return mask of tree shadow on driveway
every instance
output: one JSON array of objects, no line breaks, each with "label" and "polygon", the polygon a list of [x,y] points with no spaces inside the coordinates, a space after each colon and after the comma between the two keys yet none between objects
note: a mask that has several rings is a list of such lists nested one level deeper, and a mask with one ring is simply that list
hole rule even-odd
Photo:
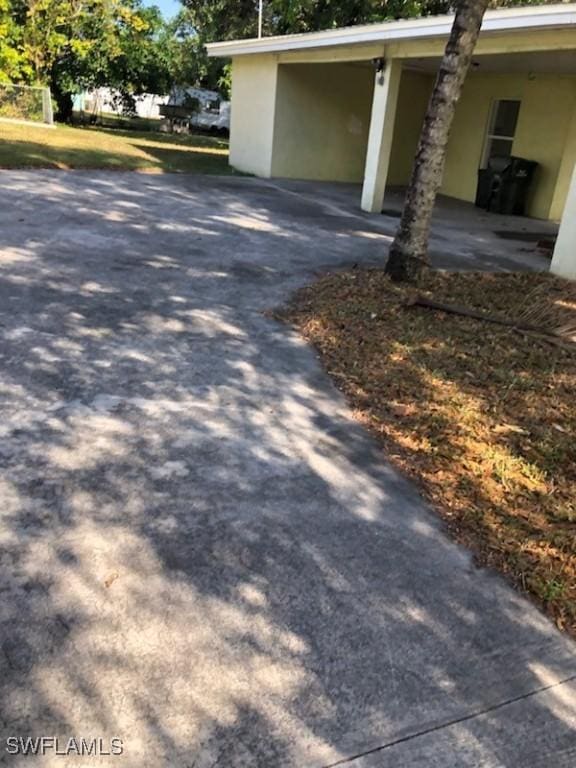
[{"label": "tree shadow on driveway", "polygon": [[[117,736],[124,740],[124,757],[101,761],[130,766],[327,766],[390,744],[370,758],[380,765],[420,765],[404,750],[438,728],[459,765],[530,765],[529,759],[574,755],[574,702],[565,680],[576,674],[575,647],[497,578],[474,568],[468,555],[446,540],[440,525],[409,485],[395,475],[369,437],[353,421],[310,350],[297,336],[263,315],[306,281],[318,266],[374,262],[385,240],[357,223],[318,210],[307,219],[297,213],[306,204],[254,181],[48,173],[8,175],[2,190],[0,269],[2,420],[0,663],[0,714],[6,735]],[[44,765],[87,764],[47,755]]]}]

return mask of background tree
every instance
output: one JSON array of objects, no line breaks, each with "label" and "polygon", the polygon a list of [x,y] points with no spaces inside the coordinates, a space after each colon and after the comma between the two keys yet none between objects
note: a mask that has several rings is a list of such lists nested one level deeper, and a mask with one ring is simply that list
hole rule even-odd
[{"label": "background tree", "polygon": [[205,23],[205,18],[202,14],[183,8],[181,12],[170,22],[166,26],[163,33],[163,45],[166,52],[171,79],[175,85],[193,85],[206,88],[227,91],[227,84],[224,78],[225,72],[231,68],[219,60],[208,58],[205,48],[205,44],[212,34],[216,34],[223,28],[211,22],[199,32],[198,25]]},{"label": "background tree", "polygon": [[196,74],[196,79],[189,79],[187,84],[194,84],[211,89],[220,90],[226,95],[229,88],[230,65],[220,59],[208,59],[205,47],[206,43],[218,40],[238,39],[256,36],[258,19],[258,0],[183,0],[184,9],[174,22],[176,26],[175,40],[187,40],[187,44],[181,48],[181,52],[189,55],[189,66],[181,68],[180,73],[181,83],[187,82],[181,76],[186,71],[190,75]]},{"label": "background tree", "polygon": [[418,278],[427,259],[428,242],[433,210],[442,179],[449,136],[456,108],[479,35],[484,14],[490,0],[459,0],[451,33],[430,99],[422,130],[398,231],[391,246],[386,271],[395,281],[413,281]]},{"label": "background tree", "polygon": [[159,10],[142,6],[140,0],[0,0],[0,76],[4,81],[50,86],[57,106],[57,118],[68,121],[72,115],[73,94],[82,90],[104,86],[118,89],[126,96],[145,92],[166,93],[170,86],[169,68],[164,47],[159,44],[164,23]]},{"label": "background tree", "polygon": [[0,83],[9,83],[29,79],[32,75],[32,70],[23,49],[23,19],[17,16],[11,0],[0,0]]},{"label": "background tree", "polygon": [[[76,91],[106,86],[118,90],[126,100],[144,92],[163,94],[169,90],[170,80],[164,50],[159,44],[163,21],[158,8],[144,8],[138,0],[116,0],[111,3],[107,0],[61,0],[64,5],[76,4],[76,15],[67,15],[65,22],[59,28],[61,36],[53,45],[54,54],[48,67],[47,78],[58,105],[59,119],[70,120],[72,113],[72,96]],[[42,0],[53,6],[55,0]]]},{"label": "background tree", "polygon": [[345,0],[335,3],[330,0],[270,0],[266,5],[266,27],[271,34],[286,34],[313,31],[380,21],[390,19],[408,18],[448,12],[451,3],[444,0]]},{"label": "background tree", "polygon": [[[137,16],[133,16],[129,25],[121,27],[118,39],[118,47],[115,55],[109,57],[107,64],[99,74],[100,84],[117,89],[127,101],[144,93],[150,93],[163,95],[169,92],[173,84],[171,69],[170,51],[165,44],[164,38],[166,27],[162,15],[156,6],[137,8]],[[134,23],[137,18],[138,24]]]},{"label": "background tree", "polygon": [[[264,35],[274,35],[299,33],[372,22],[388,19],[419,16],[447,12],[451,4],[445,0],[339,0],[264,0]],[[205,52],[205,44],[212,41],[248,38],[257,36],[258,16],[258,0],[182,0],[185,9],[175,22],[177,30],[176,38],[186,38],[188,42],[189,75],[196,74],[197,80],[187,80],[209,88],[225,90],[229,84],[230,66],[221,60],[208,59]]]},{"label": "background tree", "polygon": [[[82,90],[106,86],[119,90],[127,103],[142,92],[165,94],[173,84],[202,86],[228,94],[230,80],[230,65],[222,60],[206,58],[205,43],[213,41],[256,36],[258,20],[258,0],[182,0],[183,10],[174,20],[165,24],[158,9],[143,7],[142,0],[0,0],[0,81],[50,86],[57,105],[57,118],[65,120],[71,119],[73,95]],[[265,0],[264,34],[268,35],[303,32],[391,19],[445,13],[452,5],[445,0],[275,0]],[[533,4],[542,0],[502,0],[504,5]]]}]

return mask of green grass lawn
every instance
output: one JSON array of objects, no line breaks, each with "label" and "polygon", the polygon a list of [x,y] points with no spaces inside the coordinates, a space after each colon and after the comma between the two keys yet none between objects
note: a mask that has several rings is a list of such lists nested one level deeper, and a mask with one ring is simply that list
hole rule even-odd
[{"label": "green grass lawn", "polygon": [[132,170],[147,172],[168,172],[222,174],[235,173],[228,165],[228,143],[226,139],[202,135],[172,135],[149,132],[138,132],[88,127],[77,128],[59,125],[53,128],[0,122],[0,168],[25,168],[29,167],[70,169],[74,168]]}]

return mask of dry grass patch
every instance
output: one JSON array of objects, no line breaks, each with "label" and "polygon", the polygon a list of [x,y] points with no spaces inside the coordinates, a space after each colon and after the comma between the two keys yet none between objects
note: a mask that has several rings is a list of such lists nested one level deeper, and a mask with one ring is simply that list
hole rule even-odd
[{"label": "dry grass patch", "polygon": [[[559,626],[576,634],[576,353],[513,329],[404,304],[414,290],[390,283],[381,270],[333,273],[297,294],[292,304],[278,316],[292,323],[315,345],[335,383],[347,396],[357,417],[379,437],[390,460],[419,483],[459,541],[472,548],[482,564],[496,567],[543,605]],[[576,300],[572,285],[545,275],[428,274],[421,292],[433,299],[510,316],[526,313],[526,295],[537,297],[540,318],[547,314],[572,324],[576,318]]]}]

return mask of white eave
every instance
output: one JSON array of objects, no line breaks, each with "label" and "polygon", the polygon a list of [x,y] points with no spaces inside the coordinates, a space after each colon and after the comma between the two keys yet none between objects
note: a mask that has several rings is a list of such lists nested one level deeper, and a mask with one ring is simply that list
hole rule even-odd
[{"label": "white eave", "polygon": [[[453,21],[453,15],[438,16],[362,25],[312,33],[208,43],[207,48],[209,57],[228,57],[261,53],[278,53],[310,49],[377,43],[390,43],[408,40],[443,38],[449,35]],[[576,25],[576,4],[564,3],[560,5],[502,9],[486,13],[482,27],[482,33],[499,33],[564,28]]]}]

